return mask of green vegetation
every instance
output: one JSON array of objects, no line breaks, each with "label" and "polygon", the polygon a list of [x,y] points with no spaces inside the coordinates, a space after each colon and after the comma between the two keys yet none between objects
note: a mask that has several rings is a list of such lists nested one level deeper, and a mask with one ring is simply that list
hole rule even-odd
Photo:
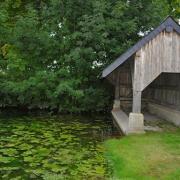
[{"label": "green vegetation", "polygon": [[[179,0],[35,0],[0,0],[0,108],[12,108],[41,109],[50,111],[75,113],[97,111],[105,111],[110,108],[113,91],[110,86],[100,79],[102,70],[128,48],[141,38],[141,33],[145,34],[160,23],[167,15],[171,15],[175,18],[180,18]],[[61,179],[65,178],[88,179],[103,179],[109,176],[107,163],[103,156],[103,150],[99,140],[102,132],[98,132],[105,127],[99,121],[82,123],[74,117],[70,119],[47,118],[25,118],[12,118],[0,120],[0,176],[4,179]],[[148,156],[143,149],[150,153],[155,153],[157,160],[159,157],[160,168],[156,172],[153,168],[157,167],[155,159],[150,166],[149,174],[155,172],[159,176],[161,169],[167,169],[164,178],[167,174],[171,175],[178,162],[174,157],[178,151],[176,142],[178,133],[168,135],[149,134],[142,136],[128,137],[121,140],[113,140],[107,142],[108,151],[114,159],[115,176],[127,176],[146,177],[148,170],[148,164],[143,165],[148,158],[150,164],[155,156]],[[140,164],[132,158],[140,156],[140,151],[143,155],[143,159],[138,157]],[[145,144],[148,138],[152,140],[153,144]],[[173,176],[178,175],[178,168]],[[163,150],[167,145],[168,151]],[[127,166],[126,161],[131,163]],[[167,140],[170,135],[172,139]]]},{"label": "green vegetation", "polygon": [[86,179],[104,179],[110,176],[110,171],[106,160],[104,157],[104,149],[101,141],[108,135],[108,131],[113,127],[107,119],[101,118],[101,120],[73,116],[53,117],[31,117],[23,116],[25,117],[7,118],[1,118],[0,123],[0,179],[14,180],[29,179],[47,180],[62,179],[79,179],[77,180]]},{"label": "green vegetation", "polygon": [[106,147],[107,153],[106,155],[110,162],[112,166],[113,170],[113,175],[115,179],[121,179],[144,180],[158,180],[156,179],[163,180],[176,180],[180,178],[180,135],[180,131],[178,130],[174,132],[149,133],[142,135],[136,135],[125,137],[121,139],[113,139],[106,141],[105,145]]},{"label": "green vegetation", "polygon": [[159,24],[167,15],[171,14],[178,19],[179,15],[179,5],[178,0],[171,1],[167,0],[73,0],[39,0],[35,1],[27,0],[1,0],[0,5],[0,97],[0,107],[15,107],[32,109],[37,108],[51,110],[55,110],[61,112],[104,111],[108,109],[110,105],[112,93],[106,86],[105,82],[100,81],[100,76],[102,69],[110,63],[140,38],[138,32],[146,32]]}]

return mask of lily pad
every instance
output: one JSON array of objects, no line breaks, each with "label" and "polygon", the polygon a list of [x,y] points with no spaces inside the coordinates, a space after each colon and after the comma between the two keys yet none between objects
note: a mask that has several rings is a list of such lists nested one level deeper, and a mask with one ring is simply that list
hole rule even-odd
[{"label": "lily pad", "polygon": [[2,155],[13,156],[14,156],[19,153],[18,152],[16,149],[10,148],[6,148],[8,149],[0,149],[0,152],[4,154]]},{"label": "lily pad", "polygon": [[15,160],[16,159],[12,157],[8,157],[2,156],[0,155],[0,163],[9,163]]},{"label": "lily pad", "polygon": [[103,155],[104,151],[101,144],[102,134],[100,130],[103,126],[103,131],[106,125],[105,121],[92,122],[84,121],[75,117],[59,117],[52,117],[48,118],[38,117],[27,117],[13,118],[0,122],[0,179],[20,179],[41,179],[45,177],[47,178],[46,174],[50,174],[49,177],[57,177],[57,179],[83,179],[87,177],[86,179],[97,179],[97,177],[105,177],[110,174],[108,171],[109,169]]}]

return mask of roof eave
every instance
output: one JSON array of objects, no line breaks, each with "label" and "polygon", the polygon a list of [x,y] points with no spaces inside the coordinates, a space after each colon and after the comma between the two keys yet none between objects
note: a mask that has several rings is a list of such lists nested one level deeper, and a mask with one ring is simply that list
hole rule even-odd
[{"label": "roof eave", "polygon": [[176,32],[180,34],[180,27],[178,23],[171,17],[169,16],[155,29],[146,36],[144,37],[133,46],[124,53],[119,57],[112,63],[106,68],[103,70],[102,74],[102,78],[104,78],[108,76],[113,71],[121,65],[127,60],[141,48],[165,29],[168,30],[167,27],[172,27],[172,29],[176,31]]}]

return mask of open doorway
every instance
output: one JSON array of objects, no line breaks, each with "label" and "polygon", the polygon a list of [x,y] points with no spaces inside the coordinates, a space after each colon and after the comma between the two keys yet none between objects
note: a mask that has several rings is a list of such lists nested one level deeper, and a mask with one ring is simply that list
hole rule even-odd
[{"label": "open doorway", "polygon": [[142,99],[146,99],[142,103],[145,105],[141,106],[146,108],[142,109],[143,112],[144,110],[145,124],[149,124],[149,121],[153,120],[157,122],[153,122],[154,124],[158,123],[158,119],[159,120],[165,120],[178,126],[180,126],[180,74],[178,73],[162,73],[143,91],[142,95]]}]

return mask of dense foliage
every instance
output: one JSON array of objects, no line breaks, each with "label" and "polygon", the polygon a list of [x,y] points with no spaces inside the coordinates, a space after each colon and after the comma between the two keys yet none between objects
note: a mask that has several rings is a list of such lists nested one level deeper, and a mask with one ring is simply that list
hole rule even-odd
[{"label": "dense foliage", "polygon": [[25,0],[1,0],[0,5],[0,98],[0,107],[19,107],[49,109],[53,110],[55,109],[61,112],[99,111],[107,109],[110,105],[110,100],[113,93],[111,87],[100,79],[102,69],[110,63],[124,51],[133,44],[140,38],[139,32],[147,32],[161,22],[168,14],[172,14],[175,18],[179,16],[178,1],[158,0],[79,0],[39,0],[35,1]]}]

